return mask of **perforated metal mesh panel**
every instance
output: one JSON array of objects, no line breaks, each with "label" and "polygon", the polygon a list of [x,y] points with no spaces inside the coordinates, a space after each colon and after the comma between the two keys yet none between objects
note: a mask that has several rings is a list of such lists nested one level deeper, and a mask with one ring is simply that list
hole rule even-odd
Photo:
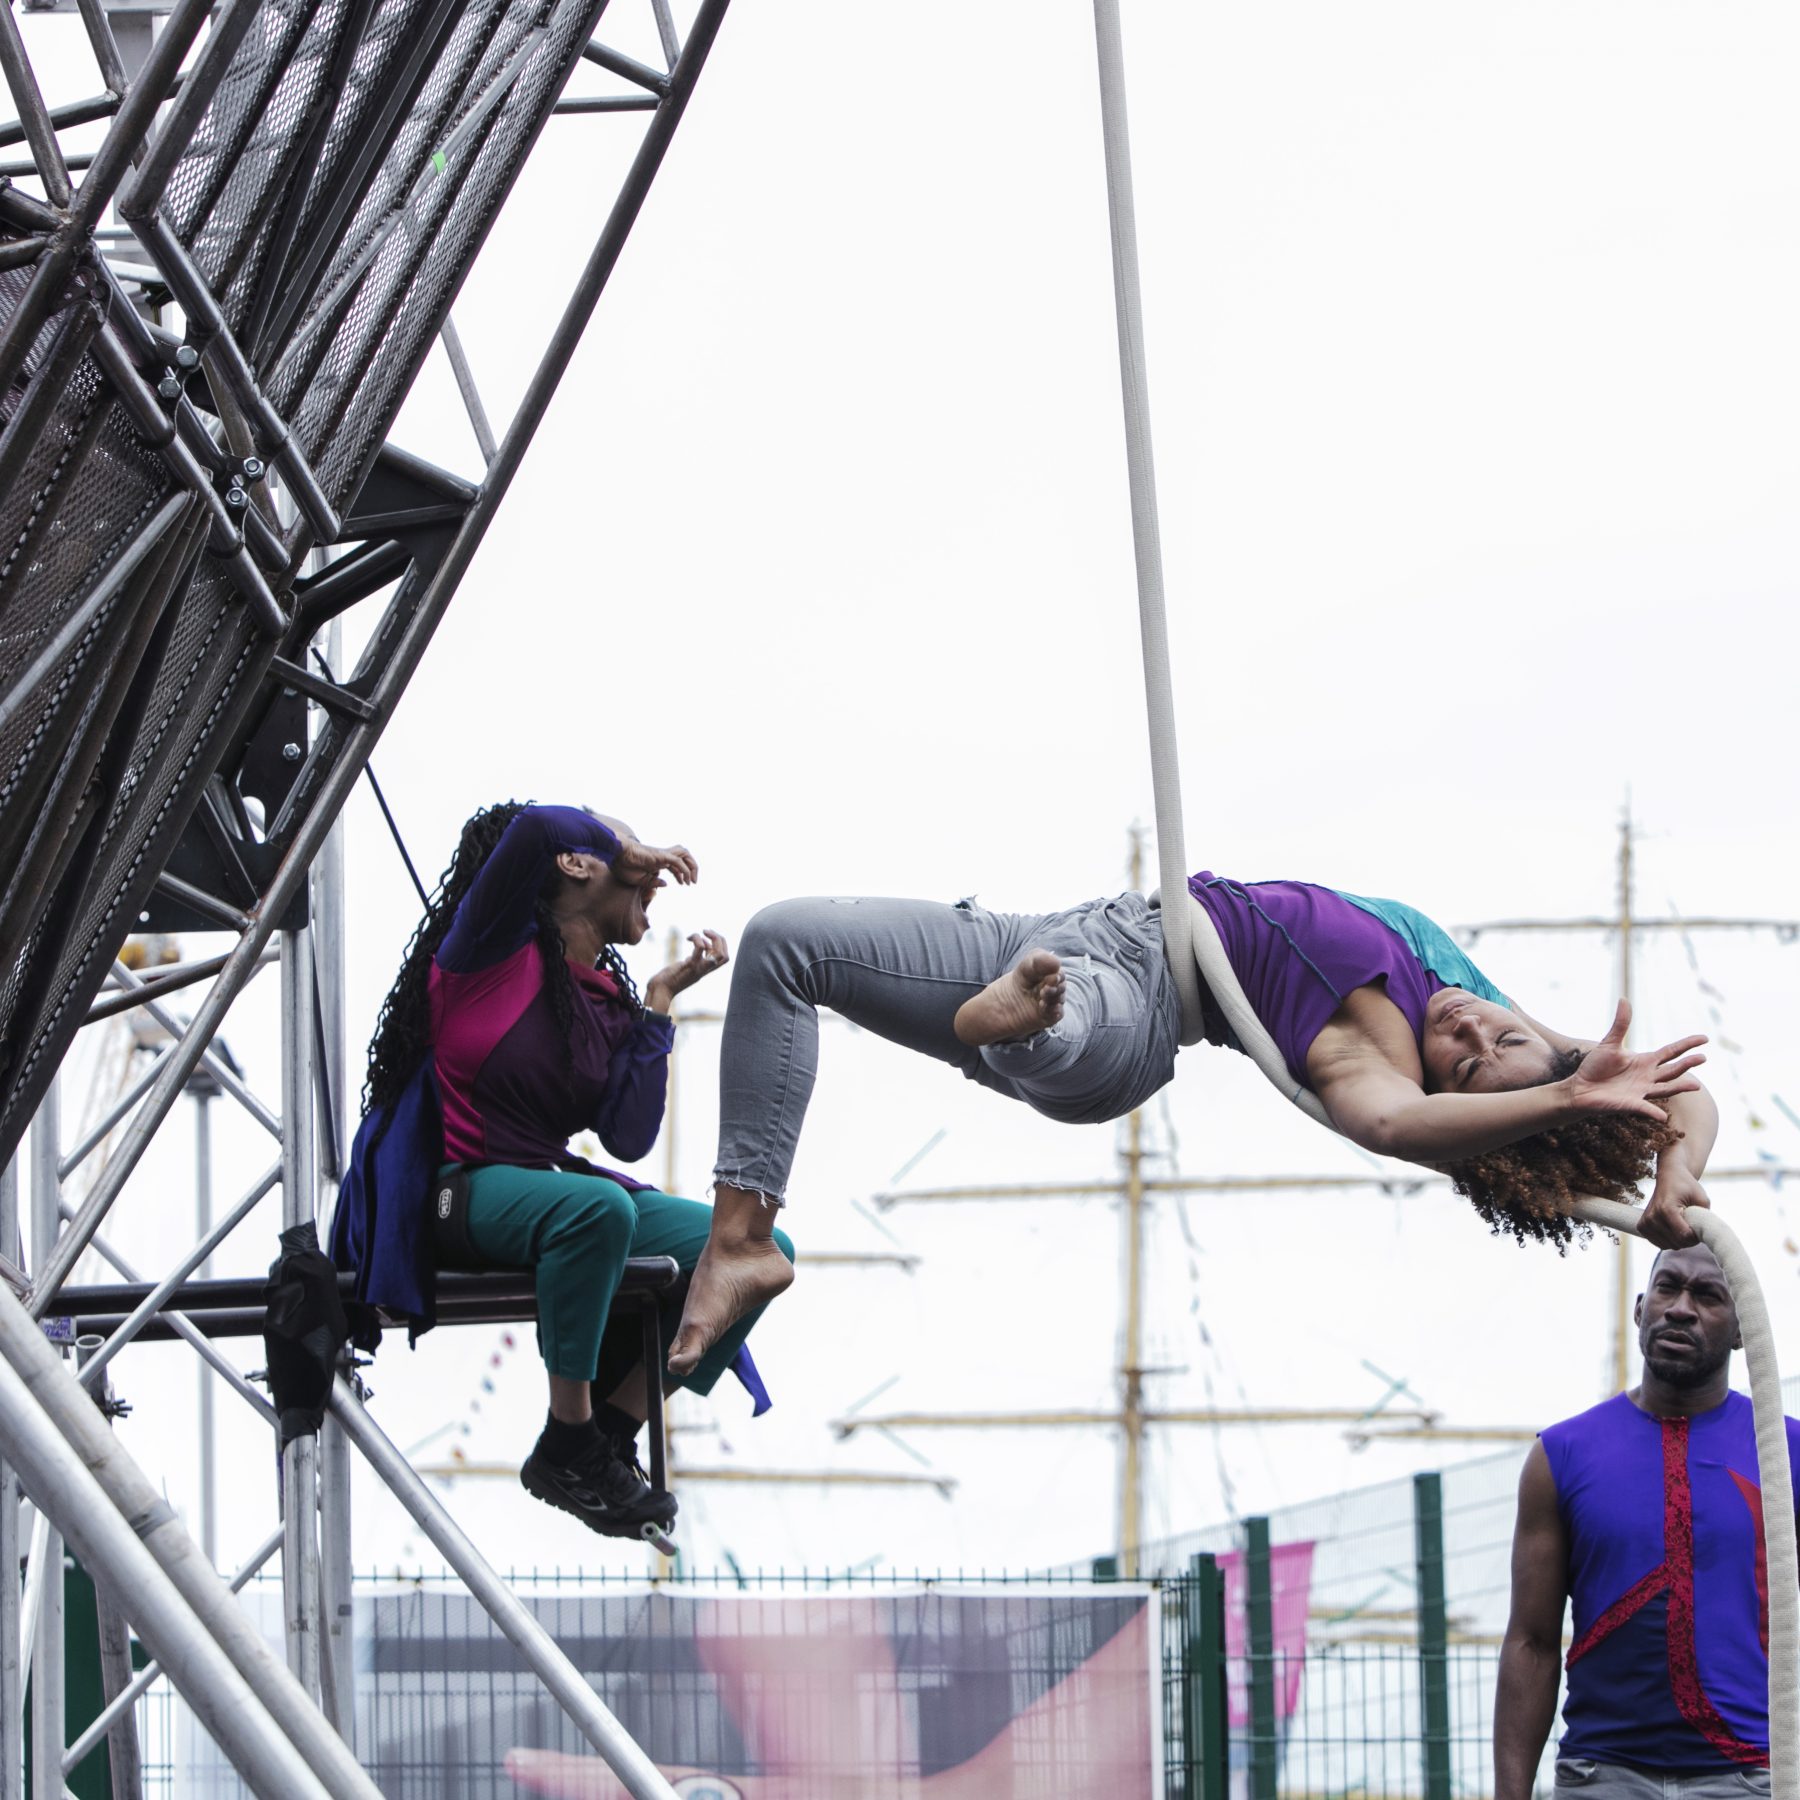
[{"label": "perforated metal mesh panel", "polygon": [[[334,510],[350,507],[489,227],[606,3],[602,0],[238,0],[255,8],[241,39],[223,30],[201,49],[185,79],[205,103],[157,204]],[[90,352],[52,394],[46,373],[81,278],[72,268],[69,295],[38,332],[0,409],[0,423],[15,418],[35,382],[50,405],[0,487],[0,697],[11,695],[54,635],[135,543],[147,555],[10,717],[0,717],[0,847],[42,843],[51,892],[9,898],[0,873],[0,1061],[0,1155],[10,1149],[211,775],[238,747],[276,648],[200,535],[214,497],[169,510],[197,467],[145,440]],[[107,340],[141,359],[140,376],[154,388],[165,354],[114,319]],[[27,291],[31,270],[0,271],[0,332]]]},{"label": "perforated metal mesh panel", "polygon": [[[300,216],[300,240],[308,242],[331,210],[357,150],[363,145],[379,103],[398,85],[411,58],[431,49],[442,21],[454,21],[455,15],[446,0],[379,0],[359,45],[319,160],[320,178],[310,189]],[[379,159],[364,180],[381,180],[387,169],[386,158]],[[352,189],[352,213],[356,197]]]},{"label": "perforated metal mesh panel", "polygon": [[590,29],[587,6],[551,8],[541,22],[515,6],[493,38],[472,86],[480,107],[465,94],[448,134],[455,144],[443,167],[393,230],[367,274],[331,353],[336,379],[314,383],[295,412],[295,428],[304,443],[320,442],[314,466],[328,495],[348,495],[362,477],[382,437],[374,422],[391,418],[414,377],[564,75]]},{"label": "perforated metal mesh panel", "polygon": [[185,592],[143,722],[134,735],[123,779],[111,800],[58,965],[45,987],[45,1002],[9,1076],[13,1085],[7,1111],[0,1119],[0,1139],[24,1128],[12,1110],[39,1091],[42,1059],[60,1054],[65,1020],[72,1030],[87,996],[95,990],[123,940],[136,926],[136,912],[221,751],[219,728],[247,676],[259,675],[266,664],[235,592],[222,574],[204,564]]}]

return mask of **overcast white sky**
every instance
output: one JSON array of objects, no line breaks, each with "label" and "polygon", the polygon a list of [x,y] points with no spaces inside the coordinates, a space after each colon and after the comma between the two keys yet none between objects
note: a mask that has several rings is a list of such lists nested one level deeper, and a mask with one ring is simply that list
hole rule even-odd
[{"label": "overcast white sky", "polygon": [[[1786,5],[1128,5],[1125,18],[1156,449],[1182,724],[1189,861],[1246,878],[1289,875],[1406,899],[1448,924],[1609,908],[1620,805],[1633,798],[1643,911],[1800,916],[1792,729],[1797,464],[1795,12]],[[882,9],[794,1],[735,9],[572,372],[376,763],[428,880],[474,806],[507,795],[588,802],[697,850],[703,885],[659,903],[658,925],[738,931],[760,903],[795,892],[894,892],[1046,908],[1125,886],[1128,826],[1150,815],[1090,11],[1011,0]],[[806,1271],[756,1339],[778,1409],[753,1427],[735,1395],[683,1408],[685,1460],[721,1467],[939,1472],[957,1492],[687,1484],[684,1534],[698,1563],[1020,1567],[1102,1551],[1115,1535],[1116,1443],[1098,1429],[831,1439],[824,1423],[893,1378],[869,1410],[1095,1408],[1116,1397],[1119,1216],[1102,1199],[896,1209],[881,1222],[919,1269]],[[1612,1255],[1516,1251],[1439,1190],[1409,1199],[1292,1192],[1157,1205],[1150,1223],[1146,1353],[1154,1405],[1372,1404],[1389,1370],[1457,1425],[1535,1425],[1604,1394]],[[1057,1128],[882,1044],[833,1026],[787,1222],[804,1252],[896,1248],[858,1206],[940,1131],[910,1186],[1105,1178],[1117,1172],[1115,1132]],[[457,313],[491,408],[504,417],[604,209],[636,124],[592,117],[554,121]],[[1461,1455],[1436,1444],[1350,1450],[1329,1426],[1155,1432],[1144,1521],[1154,1537]],[[1715,1051],[1724,1163],[1800,1156],[1794,1017],[1800,949],[1723,933],[1694,943],[1734,1049]],[[479,1390],[498,1335],[473,1330],[382,1353],[375,1409],[402,1444],[447,1425],[471,1458],[517,1466],[541,1416],[541,1371],[522,1348]],[[1184,1056],[1164,1114],[1184,1173],[1367,1173],[1366,1158],[1294,1117],[1244,1062],[1204,1049]],[[365,792],[349,810],[352,1044],[363,1042],[418,908]],[[1613,944],[1594,935],[1483,939],[1477,960],[1541,1017],[1590,1033],[1610,1016]],[[596,1543],[501,1482],[459,1483],[454,1503],[500,1562],[594,1563]],[[171,1353],[139,1352],[129,1442],[188,1504],[187,1377]],[[1800,1292],[1783,1196],[1746,1184],[1716,1194],[1759,1258],[1790,1361],[1800,1349]],[[1683,950],[1664,941],[1643,957],[1639,1042],[1714,1025]],[[164,1260],[184,1204],[185,1142],[171,1141],[139,1181],[117,1235]],[[677,1173],[697,1193],[710,1169],[714,1030],[686,1032]],[[473,475],[479,458],[439,365],[395,433],[402,444]],[[262,1440],[227,1411],[243,1475],[221,1554],[247,1550],[268,1527]],[[361,1487],[358,1562],[417,1561],[397,1512]],[[261,1086],[276,1089],[271,984],[232,1031]],[[615,0],[614,40],[648,49],[643,0]],[[219,1180],[235,1191],[267,1155],[249,1138]],[[273,1232],[245,1240],[234,1267],[260,1263]]]}]

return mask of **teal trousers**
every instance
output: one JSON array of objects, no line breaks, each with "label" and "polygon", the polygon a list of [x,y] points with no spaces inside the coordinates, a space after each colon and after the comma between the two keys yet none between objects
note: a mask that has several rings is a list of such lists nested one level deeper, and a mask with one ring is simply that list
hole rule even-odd
[{"label": "teal trousers", "polygon": [[[538,1308],[538,1343],[550,1375],[592,1383],[603,1401],[642,1360],[641,1324],[635,1307],[612,1321],[613,1301],[628,1258],[670,1255],[686,1273],[696,1266],[710,1230],[711,1207],[649,1189],[634,1194],[604,1177],[574,1172],[495,1165],[469,1170],[468,1236],[483,1260],[495,1268],[533,1270]],[[707,1394],[730,1364],[761,1313],[759,1308],[726,1333],[679,1386]],[[668,1343],[680,1319],[681,1299],[663,1300],[663,1342]],[[786,1233],[776,1230],[775,1239],[791,1262],[795,1253]]]}]

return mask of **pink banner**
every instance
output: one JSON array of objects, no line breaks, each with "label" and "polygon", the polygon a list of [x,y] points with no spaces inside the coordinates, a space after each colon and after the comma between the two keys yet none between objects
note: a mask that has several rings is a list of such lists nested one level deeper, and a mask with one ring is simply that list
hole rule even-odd
[{"label": "pink banner", "polygon": [[[1306,1633],[1314,1543],[1304,1542],[1271,1546],[1270,1569],[1277,1720],[1286,1721],[1297,1709],[1306,1649]],[[1228,1705],[1231,1726],[1247,1726],[1250,1718],[1246,1657],[1249,1649],[1247,1618],[1248,1581],[1243,1552],[1228,1552],[1217,1557],[1225,1582],[1226,1640],[1230,1669]]]},{"label": "pink banner", "polygon": [[[1128,1583],[880,1591],[587,1593],[537,1601],[545,1623],[685,1800],[1155,1800],[1163,1788],[1157,1748],[1161,1704],[1157,1595]],[[367,1754],[375,1766],[428,1768],[446,1761],[511,1777],[511,1785],[470,1787],[470,1792],[536,1794],[552,1800],[624,1800],[625,1789],[549,1709],[511,1681],[517,1655],[459,1595],[385,1597],[361,1637],[371,1663],[359,1701],[370,1709]]]}]

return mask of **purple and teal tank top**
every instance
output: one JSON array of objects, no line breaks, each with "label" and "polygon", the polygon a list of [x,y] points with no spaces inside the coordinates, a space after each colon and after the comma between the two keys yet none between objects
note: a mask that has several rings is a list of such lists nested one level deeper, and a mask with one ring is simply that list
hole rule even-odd
[{"label": "purple and teal tank top", "polygon": [[1235,882],[1203,871],[1189,878],[1189,892],[1207,909],[1250,1005],[1277,1045],[1295,1082],[1307,1085],[1306,1058],[1312,1043],[1352,989],[1380,981],[1418,1039],[1422,1032],[1426,1002],[1440,989],[1453,986],[1504,1006],[1511,1004],[1439,925],[1409,906],[1296,881]]},{"label": "purple and teal tank top", "polygon": [[[1717,1408],[1689,1419],[1652,1417],[1623,1394],[1541,1433],[1569,1542],[1573,1629],[1560,1756],[1681,1773],[1768,1765],[1768,1583],[1760,1480],[1751,1401],[1735,1391]],[[1786,1420],[1790,1466],[1800,1459],[1800,1422]]]}]

